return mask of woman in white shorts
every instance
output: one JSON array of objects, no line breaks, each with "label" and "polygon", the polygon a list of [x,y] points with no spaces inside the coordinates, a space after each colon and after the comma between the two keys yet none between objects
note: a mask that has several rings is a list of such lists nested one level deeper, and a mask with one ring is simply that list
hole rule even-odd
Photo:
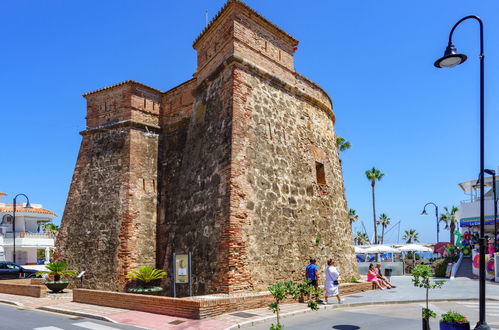
[{"label": "woman in white shorts", "polygon": [[340,305],[343,301],[339,294],[339,283],[338,281],[340,276],[335,264],[332,259],[328,259],[327,264],[325,278],[325,303],[328,304],[328,297],[335,296],[337,299]]}]

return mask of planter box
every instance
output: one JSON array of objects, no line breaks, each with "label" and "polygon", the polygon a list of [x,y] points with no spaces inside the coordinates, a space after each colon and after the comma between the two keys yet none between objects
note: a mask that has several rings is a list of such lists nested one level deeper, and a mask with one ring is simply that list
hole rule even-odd
[{"label": "planter box", "polygon": [[470,330],[470,326],[469,322],[467,323],[447,323],[440,321],[440,330]]}]

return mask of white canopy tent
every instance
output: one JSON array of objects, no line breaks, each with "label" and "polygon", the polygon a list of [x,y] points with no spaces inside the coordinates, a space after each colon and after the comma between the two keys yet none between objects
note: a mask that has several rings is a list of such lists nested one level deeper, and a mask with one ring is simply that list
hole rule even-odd
[{"label": "white canopy tent", "polygon": [[364,253],[400,253],[400,250],[396,248],[390,246],[382,245],[373,245],[375,246],[371,246],[368,248],[364,249]]}]

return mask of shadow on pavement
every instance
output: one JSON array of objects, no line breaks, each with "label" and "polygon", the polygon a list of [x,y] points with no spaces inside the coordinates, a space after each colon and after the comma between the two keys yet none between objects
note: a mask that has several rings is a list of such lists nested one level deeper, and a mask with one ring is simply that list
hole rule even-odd
[{"label": "shadow on pavement", "polygon": [[333,329],[342,330],[355,330],[360,329],[360,327],[353,325],[337,325],[332,327]]}]

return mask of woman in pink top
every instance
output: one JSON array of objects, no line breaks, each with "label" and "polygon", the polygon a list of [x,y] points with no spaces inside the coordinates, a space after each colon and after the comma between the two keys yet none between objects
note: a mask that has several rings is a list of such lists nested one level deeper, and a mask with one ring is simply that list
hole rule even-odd
[{"label": "woman in pink top", "polygon": [[385,289],[381,283],[380,282],[377,275],[378,275],[377,271],[375,269],[373,264],[371,264],[370,263],[369,268],[367,275],[367,281],[372,282],[374,283],[376,287],[382,290],[384,290]]}]

